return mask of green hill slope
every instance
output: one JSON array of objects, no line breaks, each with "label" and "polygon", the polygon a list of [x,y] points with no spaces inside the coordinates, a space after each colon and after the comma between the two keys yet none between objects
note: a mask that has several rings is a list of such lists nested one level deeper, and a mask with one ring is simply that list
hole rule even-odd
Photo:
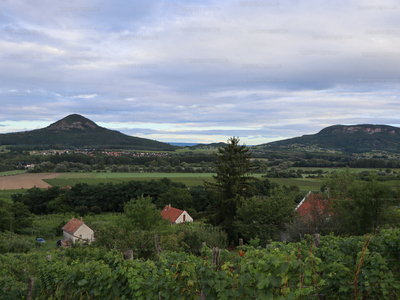
[{"label": "green hill slope", "polygon": [[117,131],[104,128],[99,126],[92,121],[78,114],[72,114],[52,124],[45,128],[30,131],[2,134],[0,134],[0,145],[8,145],[32,148],[102,148],[100,147],[145,150],[175,150],[177,147],[164,143],[152,140],[136,137],[129,136]]},{"label": "green hill slope", "polygon": [[312,147],[318,147],[327,149],[338,150],[353,152],[364,152],[373,150],[400,151],[400,128],[386,125],[377,125],[363,124],[361,125],[353,125],[349,126],[341,125],[336,125],[324,128],[318,133],[269,143],[261,145],[273,149],[294,149]]}]

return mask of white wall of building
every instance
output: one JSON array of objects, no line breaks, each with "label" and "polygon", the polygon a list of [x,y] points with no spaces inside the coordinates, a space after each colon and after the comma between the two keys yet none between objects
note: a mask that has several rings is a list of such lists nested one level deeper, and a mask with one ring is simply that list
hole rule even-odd
[{"label": "white wall of building", "polygon": [[85,240],[86,239],[90,241],[94,241],[94,231],[85,224],[83,224],[75,231],[73,235],[64,230],[63,233],[63,240],[67,240],[70,239],[74,244],[75,242],[75,240],[79,240],[81,238]]},{"label": "white wall of building", "polygon": [[74,242],[74,238],[73,235],[69,234],[68,232],[64,230],[63,233],[63,239],[64,241],[67,240],[71,239],[72,242]]},{"label": "white wall of building", "polygon": [[[176,220],[175,223],[178,224],[183,222],[193,222],[193,218],[191,217],[190,216],[185,210]],[[185,221],[183,220],[185,219]],[[184,217],[185,215],[185,218]]]},{"label": "white wall of building", "polygon": [[80,238],[84,239],[88,239],[90,241],[94,241],[94,233],[92,229],[90,228],[85,224],[83,224],[75,231],[74,236]]}]

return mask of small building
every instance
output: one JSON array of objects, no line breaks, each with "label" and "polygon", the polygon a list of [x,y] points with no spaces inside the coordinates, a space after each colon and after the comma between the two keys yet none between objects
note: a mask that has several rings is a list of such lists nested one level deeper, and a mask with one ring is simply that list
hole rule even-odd
[{"label": "small building", "polygon": [[165,206],[165,208],[161,211],[161,215],[162,215],[164,219],[168,220],[173,224],[177,224],[185,222],[193,222],[193,219],[186,211],[174,208],[173,208],[170,204]]},{"label": "small building", "polygon": [[332,213],[330,209],[330,202],[321,194],[315,194],[310,191],[302,200],[295,209],[298,213],[298,214],[304,218],[309,217],[307,218],[313,219],[321,215],[325,217],[329,217]]},{"label": "small building", "polygon": [[83,222],[82,217],[80,220],[73,218],[62,228],[63,230],[63,245],[70,241],[74,244],[76,240],[83,241],[87,241],[89,242],[94,241],[94,230],[93,230]]}]

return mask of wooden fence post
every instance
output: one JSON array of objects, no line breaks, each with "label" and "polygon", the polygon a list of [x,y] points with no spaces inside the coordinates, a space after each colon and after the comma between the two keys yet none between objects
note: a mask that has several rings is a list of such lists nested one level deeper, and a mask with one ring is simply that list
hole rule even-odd
[{"label": "wooden fence post", "polygon": [[123,258],[126,260],[133,260],[133,250],[128,250],[123,253]]},{"label": "wooden fence post", "polygon": [[12,223],[13,213],[10,213],[10,244],[12,240]]},{"label": "wooden fence post", "polygon": [[271,240],[267,240],[266,251],[268,249],[271,244]]},{"label": "wooden fence post", "polygon": [[243,246],[243,239],[241,238],[239,238],[239,246]]},{"label": "wooden fence post", "polygon": [[201,293],[199,299],[201,300],[205,300],[206,298],[206,296],[203,290],[201,290]]},{"label": "wooden fence post", "polygon": [[212,252],[212,265],[216,266],[220,265],[219,264],[221,249],[216,248],[218,247],[213,247]]},{"label": "wooden fence post", "polygon": [[69,285],[67,282],[65,289],[65,293],[64,300],[68,300],[68,291]]},{"label": "wooden fence post", "polygon": [[34,283],[34,277],[29,277],[28,287],[27,292],[26,300],[30,300],[32,299],[32,295]]},{"label": "wooden fence post", "polygon": [[159,254],[164,252],[163,248],[159,245],[159,243],[158,234],[156,234],[154,235],[155,241],[155,243],[156,253]]},{"label": "wooden fence post", "polygon": [[318,234],[313,234],[314,241],[314,245],[318,248],[320,244],[320,235]]},{"label": "wooden fence post", "polygon": [[158,238],[158,234],[156,234],[154,235],[155,243],[156,254],[159,254],[160,253],[159,244]]}]

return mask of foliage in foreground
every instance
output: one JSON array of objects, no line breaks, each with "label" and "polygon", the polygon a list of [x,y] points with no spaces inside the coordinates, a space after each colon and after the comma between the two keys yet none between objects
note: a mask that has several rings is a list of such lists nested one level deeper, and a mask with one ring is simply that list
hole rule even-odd
[{"label": "foliage in foreground", "polygon": [[[273,243],[266,249],[255,249],[251,247],[243,247],[235,257],[226,250],[222,251],[219,264],[214,266],[211,262],[211,249],[206,247],[199,256],[175,252],[163,254],[156,260],[123,260],[121,254],[114,251],[106,253],[104,249],[92,249],[84,248],[68,249],[64,252],[54,251],[51,262],[28,253],[31,268],[23,277],[17,269],[25,267],[25,256],[10,254],[0,257],[0,291],[5,299],[22,299],[26,292],[27,276],[35,276],[35,284],[34,299],[64,299],[67,292],[69,299],[156,299],[161,291],[162,299],[197,299],[202,290],[207,299],[248,299],[252,296],[256,299],[302,299],[324,295],[329,299],[394,299],[398,298],[399,263],[397,259],[400,246],[400,230],[388,230],[380,232],[378,236],[341,238],[332,236],[322,237],[320,247],[316,248],[309,237],[300,243]],[[36,268],[32,267],[32,263],[37,264]]]}]

